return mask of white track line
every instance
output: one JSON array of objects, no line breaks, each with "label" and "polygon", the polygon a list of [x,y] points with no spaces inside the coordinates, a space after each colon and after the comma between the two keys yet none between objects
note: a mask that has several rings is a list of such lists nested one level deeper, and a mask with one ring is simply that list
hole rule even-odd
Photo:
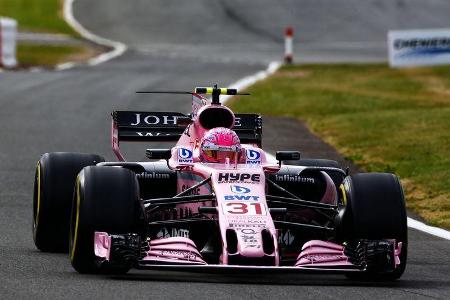
[{"label": "white track line", "polygon": [[57,65],[55,68],[55,70],[60,71],[69,69],[74,67],[75,65],[76,67],[76,63],[74,62],[65,62],[67,63],[62,63]]},{"label": "white track line", "polygon": [[[266,78],[274,73],[280,68],[281,64],[280,62],[271,62],[266,70],[258,72],[252,75],[245,77],[230,85],[230,88],[235,88],[239,90],[244,89],[257,82]],[[450,231],[440,228],[427,225],[417,220],[408,217],[407,220],[408,227],[427,233],[431,235],[445,239],[450,240]],[[224,95],[221,99],[223,99],[222,103],[227,102],[232,96],[228,95]],[[276,161],[275,157],[269,153],[265,153],[268,159]]]},{"label": "white track line", "polygon": [[450,231],[441,228],[430,226],[409,217],[408,218],[408,227],[424,232],[428,233],[428,234],[436,236],[445,239],[450,240]]},{"label": "white track line", "polygon": [[[65,21],[77,32],[84,38],[102,46],[109,47],[113,49],[109,52],[103,53],[95,57],[88,60],[88,65],[93,66],[100,64],[122,55],[127,49],[126,45],[120,42],[114,41],[104,38],[98,36],[92,33],[82,26],[75,18],[73,14],[73,4],[75,0],[65,0],[64,5],[63,12]],[[66,63],[56,67],[56,69],[67,69],[68,63]],[[72,68],[75,64],[73,62]]]},{"label": "white track line", "polygon": [[[265,79],[274,73],[280,68],[281,64],[280,62],[275,61],[270,63],[266,70],[260,71],[252,75],[243,78],[234,83],[230,84],[230,88],[235,88],[239,90],[245,89],[251,85],[252,85],[261,80]],[[225,95],[221,97],[221,103],[225,103],[233,96],[229,95]]]}]

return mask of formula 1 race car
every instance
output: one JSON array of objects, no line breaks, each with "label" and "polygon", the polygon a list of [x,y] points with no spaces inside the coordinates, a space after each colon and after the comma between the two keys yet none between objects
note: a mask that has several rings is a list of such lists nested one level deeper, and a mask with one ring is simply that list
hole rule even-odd
[{"label": "formula 1 race car", "polygon": [[[351,278],[363,278],[372,280],[395,280],[405,271],[407,251],[407,227],[403,190],[396,175],[384,173],[365,173],[349,175],[336,161],[321,159],[301,159],[298,151],[278,151],[274,157],[262,150],[262,117],[255,114],[235,114],[218,100],[220,95],[237,95],[236,89],[215,88],[196,88],[192,95],[192,113],[117,111],[112,112],[112,148],[119,162],[106,162],[98,155],[60,152],[44,154],[37,164],[34,189],[33,239],[38,250],[50,252],[69,252],[71,264],[79,273],[125,273],[132,268],[143,269],[199,270],[210,271],[237,269],[250,271],[309,272],[342,273]],[[150,162],[126,162],[119,146],[121,141],[178,141],[172,149],[146,149],[146,155]],[[205,98],[206,94],[212,94],[212,100]]]}]

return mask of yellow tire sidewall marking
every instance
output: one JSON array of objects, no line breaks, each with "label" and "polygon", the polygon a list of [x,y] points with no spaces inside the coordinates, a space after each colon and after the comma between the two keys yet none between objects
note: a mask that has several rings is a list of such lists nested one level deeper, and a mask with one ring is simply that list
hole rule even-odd
[{"label": "yellow tire sidewall marking", "polygon": [[77,194],[76,201],[77,201],[76,206],[76,213],[75,226],[73,240],[70,258],[71,260],[72,261],[73,261],[75,252],[78,234],[79,213],[80,201],[80,183],[79,176],[77,176],[76,185],[76,196]]},{"label": "yellow tire sidewall marking", "polygon": [[34,226],[34,232],[36,233],[39,221],[40,207],[41,189],[41,174],[40,162],[38,162],[37,165],[37,204]]},{"label": "yellow tire sidewall marking", "polygon": [[342,200],[344,205],[347,206],[347,197],[344,185],[342,183],[339,187],[340,191],[341,189],[342,195]]}]

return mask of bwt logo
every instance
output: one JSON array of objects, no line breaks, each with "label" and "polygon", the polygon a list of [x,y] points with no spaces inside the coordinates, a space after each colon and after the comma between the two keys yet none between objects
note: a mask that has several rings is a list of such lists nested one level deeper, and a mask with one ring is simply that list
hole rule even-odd
[{"label": "bwt logo", "polygon": [[251,160],[256,160],[260,159],[261,155],[258,151],[252,150],[246,150],[246,154],[248,159]]},{"label": "bwt logo", "polygon": [[239,195],[225,195],[224,198],[224,200],[231,201],[233,200],[250,201],[250,200],[257,201],[259,200],[259,196],[240,195]]},{"label": "bwt logo", "polygon": [[233,193],[241,194],[245,194],[250,192],[251,190],[248,188],[236,185],[232,185],[230,188]]},{"label": "bwt logo", "polygon": [[179,148],[178,151],[178,156],[182,159],[187,159],[192,158],[193,152],[189,150],[184,148]]},{"label": "bwt logo", "polygon": [[245,162],[248,164],[260,164],[261,160],[261,156],[260,152],[255,150],[247,149],[246,152],[247,161]]},{"label": "bwt logo", "polygon": [[178,148],[178,163],[183,164],[192,164],[193,162],[193,153],[191,150],[184,148]]}]

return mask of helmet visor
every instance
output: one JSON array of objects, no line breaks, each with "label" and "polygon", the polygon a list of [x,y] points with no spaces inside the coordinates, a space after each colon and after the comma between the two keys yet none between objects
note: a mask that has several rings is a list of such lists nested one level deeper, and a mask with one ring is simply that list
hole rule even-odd
[{"label": "helmet visor", "polygon": [[211,161],[217,162],[224,163],[226,162],[228,157],[230,162],[234,162],[237,158],[238,154],[238,152],[232,151],[228,151],[210,150],[208,149],[203,151],[205,156]]}]

